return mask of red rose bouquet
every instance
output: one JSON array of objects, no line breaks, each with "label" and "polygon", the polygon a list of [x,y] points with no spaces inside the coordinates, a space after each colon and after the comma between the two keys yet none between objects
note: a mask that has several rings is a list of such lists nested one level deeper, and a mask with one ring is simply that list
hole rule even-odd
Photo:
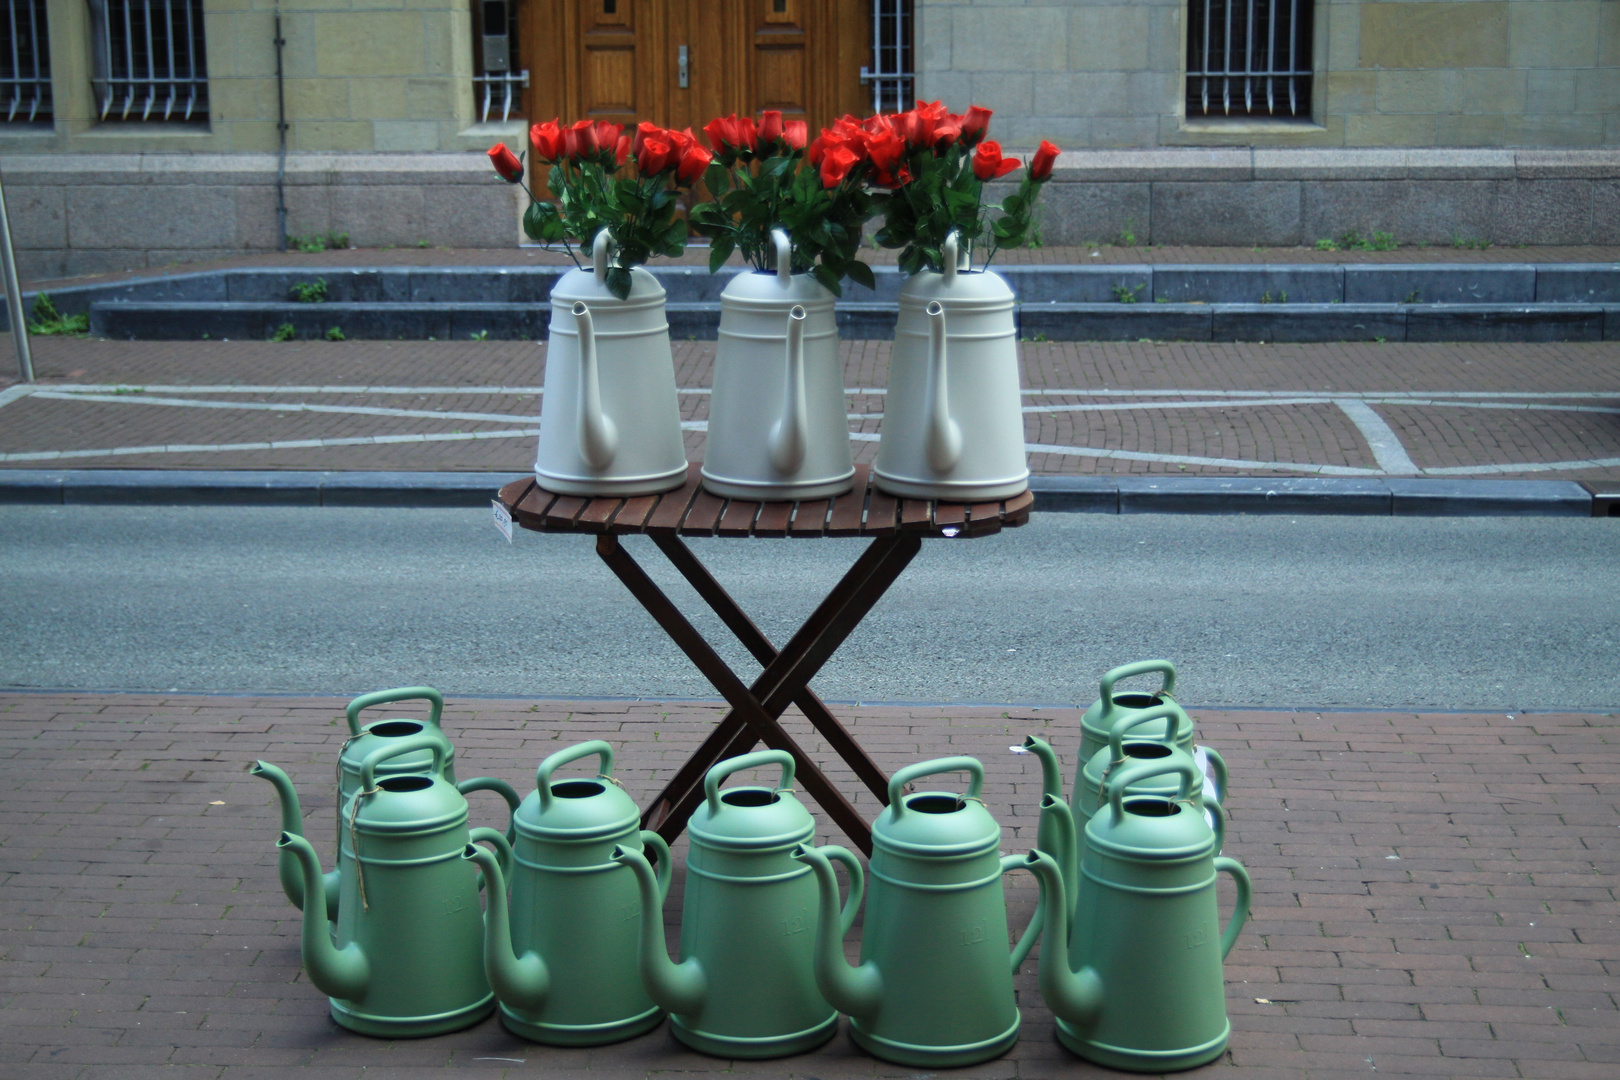
[{"label": "red rose bouquet", "polygon": [[873,166],[862,139],[847,139],[827,131],[807,147],[808,130],[805,121],[784,121],[780,112],[767,109],[759,120],[734,115],[714,120],[703,128],[716,158],[703,177],[713,200],[692,207],[691,225],[713,243],[709,268],[714,272],[737,250],[757,271],[771,271],[774,251],[769,232],[780,226],[790,237],[793,272],[809,272],[836,297],[846,276],[870,288],[876,284],[871,269],[856,258],[865,222],[873,213],[873,200],[863,180]]},{"label": "red rose bouquet", "polygon": [[998,249],[1024,243],[1041,187],[1049,178],[1059,148],[1043,140],[1015,191],[1000,203],[1001,215],[992,221],[983,202],[984,185],[1023,167],[1019,158],[1003,156],[1000,144],[984,139],[992,111],[972,105],[964,115],[950,114],[940,102],[920,103],[909,112],[871,117],[864,125],[877,169],[872,182],[890,191],[880,198],[884,224],[875,237],[881,246],[900,249],[899,268],[907,274],[926,268],[942,272],[942,243],[955,230],[966,248],[988,236],[987,265]]},{"label": "red rose bouquet", "polygon": [[[560,242],[579,265],[572,243],[589,250],[601,229],[608,229],[616,247],[610,258],[605,284],[614,295],[627,298],[631,287],[630,270],[655,254],[677,257],[684,252],[687,222],[675,219],[679,187],[689,187],[707,169],[712,157],[690,132],[664,129],[642,122],[632,134],[617,124],[584,120],[563,127],[555,120],[533,125],[529,134],[536,158],[551,165],[546,184],[555,201],[538,199],[530,190],[531,203],[522,220],[525,233],[548,247]],[[490,150],[493,167],[508,182],[522,183],[522,162],[502,145]]]}]

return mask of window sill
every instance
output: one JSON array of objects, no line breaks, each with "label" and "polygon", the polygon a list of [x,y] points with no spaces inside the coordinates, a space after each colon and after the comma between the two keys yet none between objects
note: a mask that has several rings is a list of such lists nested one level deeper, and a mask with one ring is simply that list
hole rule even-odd
[{"label": "window sill", "polygon": [[1177,126],[1180,131],[1192,134],[1305,134],[1327,131],[1323,125],[1310,119],[1268,119],[1248,117],[1235,118],[1217,117],[1203,117],[1194,119],[1182,118]]}]

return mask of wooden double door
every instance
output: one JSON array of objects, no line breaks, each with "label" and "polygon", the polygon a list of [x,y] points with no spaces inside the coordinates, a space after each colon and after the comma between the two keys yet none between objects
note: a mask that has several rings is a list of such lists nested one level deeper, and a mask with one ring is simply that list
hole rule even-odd
[{"label": "wooden double door", "polygon": [[765,109],[781,109],[785,119],[806,119],[812,135],[843,113],[866,114],[871,96],[861,81],[861,69],[871,62],[871,0],[522,0],[523,52],[531,72],[526,108],[531,121],[588,118],[632,125],[646,119],[665,127],[701,129],[710,119],[731,114],[754,115]]}]

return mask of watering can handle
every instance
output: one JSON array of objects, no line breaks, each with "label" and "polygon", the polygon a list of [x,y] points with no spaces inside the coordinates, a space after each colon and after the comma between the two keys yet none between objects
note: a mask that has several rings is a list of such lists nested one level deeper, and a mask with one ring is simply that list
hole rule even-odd
[{"label": "watering can handle", "polygon": [[591,740],[559,751],[549,756],[539,765],[536,775],[537,788],[536,792],[540,810],[544,814],[550,807],[552,798],[550,787],[552,773],[559,767],[592,755],[598,756],[599,762],[597,776],[603,779],[611,779],[614,757],[612,746],[604,740]]},{"label": "watering can handle", "polygon": [[1126,715],[1117,721],[1110,732],[1111,763],[1116,766],[1124,762],[1125,758],[1123,747],[1124,737],[1127,732],[1135,728],[1160,719],[1167,720],[1164,744],[1174,746],[1180,734],[1181,724],[1180,719],[1186,715],[1176,704],[1168,703]]},{"label": "watering can handle", "polygon": [[1176,672],[1172,662],[1165,659],[1153,659],[1126,664],[1112,669],[1105,674],[1099,684],[1099,696],[1103,716],[1113,709],[1113,687],[1118,680],[1156,672],[1164,674],[1163,682],[1159,693],[1166,697],[1173,697]]},{"label": "watering can handle", "polygon": [[359,713],[366,709],[377,705],[408,700],[427,700],[430,704],[429,724],[440,729],[444,697],[435,688],[424,686],[415,686],[378,691],[355,698],[346,708],[346,716],[351,736],[359,736],[361,732],[358,719]]},{"label": "watering can handle", "polygon": [[[1204,801],[1203,806],[1208,816],[1214,836],[1214,852],[1220,852],[1224,845],[1224,812],[1219,800],[1211,799]],[[1200,786],[1203,780],[1200,776]]]},{"label": "watering can handle", "polygon": [[605,282],[609,257],[612,249],[616,246],[608,229],[604,227],[597,232],[592,245],[592,260],[593,276],[597,282]]},{"label": "watering can handle", "polygon": [[1147,762],[1118,772],[1105,781],[1102,790],[1103,797],[1110,802],[1116,819],[1123,815],[1122,803],[1125,792],[1132,786],[1152,777],[1172,773],[1178,773],[1182,779],[1181,787],[1176,799],[1186,799],[1202,786],[1202,774],[1191,760],[1170,758]]},{"label": "watering can handle", "polygon": [[666,900],[672,877],[673,859],[666,841],[656,832],[649,830],[641,830],[638,835],[645,848],[651,848],[656,856],[655,879],[660,905]]},{"label": "watering can handle", "polygon": [[792,276],[791,253],[791,241],[788,233],[783,228],[772,228],[769,233],[774,247],[776,271],[779,282],[786,286],[791,280]]},{"label": "watering can handle", "polygon": [[1237,892],[1233,913],[1221,937],[1222,960],[1226,958],[1234,946],[1248,915],[1252,889],[1250,879],[1244,867],[1236,860],[1226,857],[1215,857],[1214,862],[1215,871],[1229,874],[1236,884]]},{"label": "watering can handle", "polygon": [[1224,760],[1219,753],[1207,745],[1203,745],[1198,748],[1206,757],[1210,763],[1213,774],[1213,781],[1216,792],[1216,799],[1224,799],[1228,785],[1228,771]]},{"label": "watering can handle", "polygon": [[941,261],[944,280],[947,285],[953,283],[959,269],[960,247],[961,242],[959,230],[952,229],[948,234],[941,246]]},{"label": "watering can handle", "polygon": [[[1015,975],[1040,936],[1045,923],[1045,906],[1048,901],[1044,888],[1034,914],[1010,954],[1010,970]],[[1028,855],[1009,855],[1001,858],[1001,871],[1003,875],[1011,871],[1021,869],[1034,871],[1027,860]]]},{"label": "watering can handle", "polygon": [[890,779],[887,792],[889,805],[892,809],[894,819],[898,820],[904,811],[901,793],[905,785],[926,776],[966,770],[970,776],[969,788],[965,798],[979,800],[984,778],[983,765],[976,759],[966,756],[956,756],[917,763],[897,771]]},{"label": "watering can handle", "polygon": [[721,806],[719,788],[721,782],[735,772],[753,768],[761,768],[775,764],[782,768],[782,778],[774,790],[779,791],[792,785],[795,767],[792,755],[785,750],[767,750],[742,755],[725,760],[712,767],[704,777],[704,790],[711,815],[719,813]]},{"label": "watering can handle", "polygon": [[430,751],[433,759],[431,773],[440,780],[444,778],[445,745],[442,736],[423,733],[395,740],[389,740],[388,744],[370,753],[361,763],[359,772],[361,792],[371,791],[376,785],[375,770],[384,761],[426,749]]},{"label": "watering can handle", "polygon": [[469,844],[487,842],[492,845],[504,880],[509,881],[512,871],[513,851],[506,837],[500,831],[484,827],[469,829]]},{"label": "watering can handle", "polygon": [[509,783],[496,777],[488,776],[469,779],[457,784],[457,790],[464,796],[476,791],[493,791],[500,795],[509,807],[509,820],[504,835],[508,842],[515,840],[515,815],[521,803],[521,799]]}]

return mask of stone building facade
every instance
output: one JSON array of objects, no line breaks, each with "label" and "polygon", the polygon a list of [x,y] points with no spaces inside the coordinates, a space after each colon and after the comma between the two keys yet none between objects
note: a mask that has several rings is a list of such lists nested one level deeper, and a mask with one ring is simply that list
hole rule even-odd
[{"label": "stone building facade", "polygon": [[[1048,244],[1132,237],[1154,243],[1306,244],[1347,231],[1387,231],[1403,242],[1620,243],[1620,0],[870,0],[878,13],[903,14],[916,96],[996,109],[996,136],[1015,149],[1048,137],[1066,149],[1048,196],[1043,235]],[[506,247],[519,243],[517,191],[492,181],[482,151],[498,138],[520,146],[527,120],[486,114],[479,97],[483,6],[470,0],[144,0],[153,27],[195,14],[206,109],[182,118],[165,88],[154,97],[168,119],[108,91],[108,22],[124,0],[13,0],[41,14],[35,69],[48,60],[49,116],[28,120],[28,101],[0,126],[0,163],[24,274],[55,276],[276,248],[282,223],[292,236],[345,232],[358,245],[411,244]],[[701,0],[512,0],[513,58],[537,75],[570,70],[549,45],[602,15],[647,26],[696,16]],[[1211,41],[1223,37],[1228,15],[1240,23],[1239,71],[1278,71],[1277,25],[1292,18],[1300,40],[1287,77],[1206,79]],[[813,5],[856,0],[726,0],[760,8],[759,19],[814,21]],[[514,111],[549,106],[528,90]],[[648,39],[674,48],[674,32]]]}]

